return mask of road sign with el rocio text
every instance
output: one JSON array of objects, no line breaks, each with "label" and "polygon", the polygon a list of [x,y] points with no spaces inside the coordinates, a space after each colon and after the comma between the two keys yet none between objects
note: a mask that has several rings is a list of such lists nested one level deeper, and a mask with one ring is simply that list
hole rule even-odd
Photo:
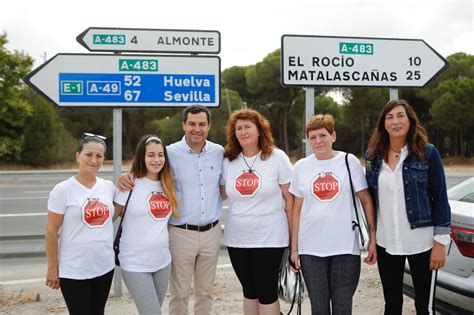
[{"label": "road sign with el rocio text", "polygon": [[216,56],[173,56],[151,55],[116,55],[94,54],[58,54],[26,76],[24,80],[27,84],[41,93],[54,103],[60,106],[102,106],[125,107],[178,107],[198,104],[210,107],[218,107],[220,103],[220,58]]},{"label": "road sign with el rocio text", "polygon": [[218,54],[220,51],[220,32],[216,31],[198,30],[178,30],[156,29],[109,28],[104,28],[92,27],[87,29],[75,38],[79,43],[90,51],[136,52],[173,53],[189,53]]},{"label": "road sign with el rocio text", "polygon": [[281,71],[282,85],[287,86],[342,86],[393,87],[422,87],[444,70],[448,66],[448,62],[425,42],[418,39],[396,39],[345,37],[311,36],[295,35],[282,35]]}]

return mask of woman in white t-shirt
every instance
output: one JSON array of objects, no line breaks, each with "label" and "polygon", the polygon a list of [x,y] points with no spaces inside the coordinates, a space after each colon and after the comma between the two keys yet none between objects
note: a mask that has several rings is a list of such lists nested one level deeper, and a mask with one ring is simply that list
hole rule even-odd
[{"label": "woman in white t-shirt", "polygon": [[223,174],[226,183],[225,190],[229,200],[229,209],[225,229],[225,241],[233,267],[242,286],[244,295],[243,314],[280,314],[277,290],[278,275],[279,267],[284,250],[289,244],[289,222],[291,214],[293,199],[288,190],[292,172],[292,167],[288,157],[285,153],[274,146],[269,123],[267,119],[258,112],[248,109],[235,111],[230,117],[226,127],[227,144],[225,148]]},{"label": "woman in white t-shirt", "polygon": [[[300,160],[295,165],[289,191],[295,196],[292,221],[291,258],[298,270],[301,266],[311,303],[312,314],[352,314],[352,298],[358,283],[360,272],[360,253],[357,235],[352,226],[356,219],[351,193],[350,179],[345,161],[346,153],[333,150],[332,146],[336,139],[333,116],[320,114],[313,117],[306,126],[306,135],[314,154]],[[376,253],[373,205],[361,165],[355,156],[349,155],[348,160],[354,191],[360,199],[367,219],[370,235],[367,258],[363,260],[370,265],[376,263]]]},{"label": "woman in white t-shirt", "polygon": [[[123,216],[122,231],[120,246],[119,260],[124,280],[140,314],[161,314],[161,308],[167,289],[171,268],[171,258],[167,227],[170,216],[178,217],[177,205],[166,147],[162,140],[157,135],[147,135],[140,140],[137,146],[131,172],[135,179],[134,191],[117,192],[114,202],[116,209],[117,216]],[[129,202],[124,214],[122,212],[129,196]]]},{"label": "woman in white t-shirt", "polygon": [[106,149],[105,137],[96,134],[84,133],[80,141],[76,156],[79,167],[76,175],[56,185],[50,193],[48,201],[48,213],[45,242],[48,264],[46,279],[46,285],[54,289],[60,288],[64,298],[70,314],[104,314],[104,310],[111,284],[114,270],[113,229],[112,219],[114,214],[113,199],[115,191],[115,187],[112,182],[97,177],[97,172],[103,163]]}]

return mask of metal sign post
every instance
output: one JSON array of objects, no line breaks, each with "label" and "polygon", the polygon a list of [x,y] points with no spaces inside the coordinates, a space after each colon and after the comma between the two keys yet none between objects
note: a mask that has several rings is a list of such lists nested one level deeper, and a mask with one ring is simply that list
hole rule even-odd
[{"label": "metal sign post", "polygon": [[398,89],[390,88],[389,91],[389,99],[390,101],[399,99],[399,96]]},{"label": "metal sign post", "polygon": [[[306,126],[309,121],[314,114],[314,106],[315,108],[314,99],[314,95],[315,93],[314,88],[310,87],[306,88],[305,89],[305,117],[304,126]],[[305,133],[303,137],[305,144],[305,148],[306,156],[308,156],[312,154],[312,149],[308,141],[307,140],[306,134]],[[304,130],[306,129],[305,127]]]},{"label": "metal sign post", "polygon": [[[113,111],[113,166],[113,173],[114,183],[117,183],[122,171],[122,108],[114,108]],[[114,278],[114,296],[119,298],[122,294],[122,279],[121,272],[119,267],[115,267]],[[118,219],[114,224],[114,235],[116,235],[118,229],[119,223]]]}]

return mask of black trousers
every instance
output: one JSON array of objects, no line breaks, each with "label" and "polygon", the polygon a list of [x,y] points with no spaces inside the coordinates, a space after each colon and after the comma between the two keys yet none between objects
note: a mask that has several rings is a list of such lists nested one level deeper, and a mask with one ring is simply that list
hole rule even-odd
[{"label": "black trousers", "polygon": [[278,280],[279,268],[285,248],[238,248],[228,247],[228,251],[231,262],[235,272],[243,288],[243,294],[246,299],[258,299],[260,304],[272,304],[278,300]]},{"label": "black trousers", "polygon": [[114,269],[111,270],[111,271],[101,276],[92,279],[80,280],[65,278],[60,278],[60,288],[66,303],[68,310],[71,315],[103,315],[104,313],[105,306],[109,293],[113,277]]},{"label": "black trousers", "polygon": [[412,277],[415,294],[415,306],[417,315],[424,314],[434,314],[434,299],[436,283],[437,270],[429,270],[429,266],[431,250],[417,254],[411,255],[392,255],[386,252],[385,248],[377,245],[377,260],[379,272],[383,288],[385,303],[385,310],[384,314],[391,315],[401,315],[403,304],[403,281],[405,261],[407,258],[409,264]]}]

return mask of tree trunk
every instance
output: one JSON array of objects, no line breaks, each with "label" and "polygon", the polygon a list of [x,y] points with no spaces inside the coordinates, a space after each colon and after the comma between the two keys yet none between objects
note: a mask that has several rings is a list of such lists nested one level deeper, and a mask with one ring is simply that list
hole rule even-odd
[{"label": "tree trunk", "polygon": [[288,156],[290,152],[289,148],[288,135],[288,107],[284,106],[283,109],[283,113],[282,122],[283,127],[282,131],[283,143],[284,150]]}]

